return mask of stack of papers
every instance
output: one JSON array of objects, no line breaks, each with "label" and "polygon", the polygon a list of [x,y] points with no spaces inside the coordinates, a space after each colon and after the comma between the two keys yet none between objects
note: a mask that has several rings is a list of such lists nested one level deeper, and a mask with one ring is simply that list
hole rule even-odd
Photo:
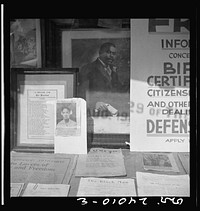
[{"label": "stack of papers", "polygon": [[190,191],[189,193],[190,188],[189,175],[168,175],[156,174],[150,173],[136,172],[138,196],[173,196],[186,197],[190,195]]},{"label": "stack of papers", "polygon": [[100,178],[94,178],[90,177],[92,178],[81,178],[79,185],[77,196],[123,196],[136,196],[135,183],[134,179],[120,179]]},{"label": "stack of papers", "polygon": [[99,177],[108,177],[121,176],[125,176],[126,172],[124,162],[124,158],[121,149],[116,150],[114,149],[110,149],[94,148],[86,155],[79,155],[76,168],[75,176],[80,176]]}]

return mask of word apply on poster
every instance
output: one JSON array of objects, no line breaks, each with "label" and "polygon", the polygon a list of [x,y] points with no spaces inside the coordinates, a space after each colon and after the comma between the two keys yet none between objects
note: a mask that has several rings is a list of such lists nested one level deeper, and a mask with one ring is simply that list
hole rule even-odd
[{"label": "word apply on poster", "polygon": [[131,102],[143,104],[143,113],[136,113],[132,108],[130,115],[131,119],[130,123],[131,151],[168,151],[189,152],[190,118],[190,54],[189,19],[132,19],[131,22],[131,79]]}]

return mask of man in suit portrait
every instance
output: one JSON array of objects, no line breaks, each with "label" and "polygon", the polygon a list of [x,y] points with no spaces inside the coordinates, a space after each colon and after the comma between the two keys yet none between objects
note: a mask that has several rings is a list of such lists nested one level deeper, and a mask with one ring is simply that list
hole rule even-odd
[{"label": "man in suit portrait", "polygon": [[[117,67],[113,64],[116,58],[117,50],[116,45],[110,42],[106,42],[101,45],[99,50],[99,54],[98,58],[94,61],[90,63],[83,66],[80,71],[78,79],[78,85],[79,83],[78,89],[79,95],[85,99],[86,99],[86,93],[89,93],[89,100],[95,105],[94,107],[96,111],[106,111],[112,115],[118,111],[112,107],[111,103],[105,102],[105,97],[110,93],[117,93],[127,91],[129,88],[129,84],[122,84],[119,79],[117,71]],[[100,97],[97,96],[104,96]]]}]

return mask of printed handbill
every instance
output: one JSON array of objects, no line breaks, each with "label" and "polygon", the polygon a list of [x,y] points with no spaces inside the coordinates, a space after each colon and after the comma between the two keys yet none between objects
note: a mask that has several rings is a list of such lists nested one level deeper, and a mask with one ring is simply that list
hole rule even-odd
[{"label": "printed handbill", "polygon": [[77,156],[75,155],[59,154],[37,153],[21,153],[13,152],[15,153],[11,153],[11,182],[14,183],[34,183],[57,184],[68,184],[71,178],[74,169]]},{"label": "printed handbill", "polygon": [[185,197],[190,196],[190,184],[189,175],[167,175],[150,173],[138,172],[136,172],[137,188],[138,192],[138,196],[174,196]]},{"label": "printed handbill", "polygon": [[81,178],[78,189],[77,196],[136,196],[135,183],[134,179],[120,179],[100,178],[96,178],[91,177],[87,178]]},{"label": "printed handbill", "polygon": [[54,136],[54,126],[55,118],[53,101],[59,98],[64,98],[64,85],[25,85],[21,84],[20,86],[19,103],[20,104],[18,114],[21,116],[18,119],[19,134],[18,134],[21,145],[22,144],[53,144]]},{"label": "printed handbill", "polygon": [[86,155],[79,155],[77,162],[76,173],[75,171],[75,176],[86,176],[103,177],[122,176],[126,176],[126,171],[124,163],[124,159],[122,155],[110,153],[89,153]]}]

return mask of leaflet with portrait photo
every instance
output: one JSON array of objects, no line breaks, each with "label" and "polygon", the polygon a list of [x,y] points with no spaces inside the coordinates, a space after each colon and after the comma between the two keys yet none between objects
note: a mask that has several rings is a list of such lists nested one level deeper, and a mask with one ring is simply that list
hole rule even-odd
[{"label": "leaflet with portrait photo", "polygon": [[56,153],[79,154],[87,154],[87,123],[86,106],[86,102],[84,99],[80,98],[68,98],[66,99],[58,99],[55,104],[55,113],[56,117],[55,126],[54,149],[55,154]]}]

